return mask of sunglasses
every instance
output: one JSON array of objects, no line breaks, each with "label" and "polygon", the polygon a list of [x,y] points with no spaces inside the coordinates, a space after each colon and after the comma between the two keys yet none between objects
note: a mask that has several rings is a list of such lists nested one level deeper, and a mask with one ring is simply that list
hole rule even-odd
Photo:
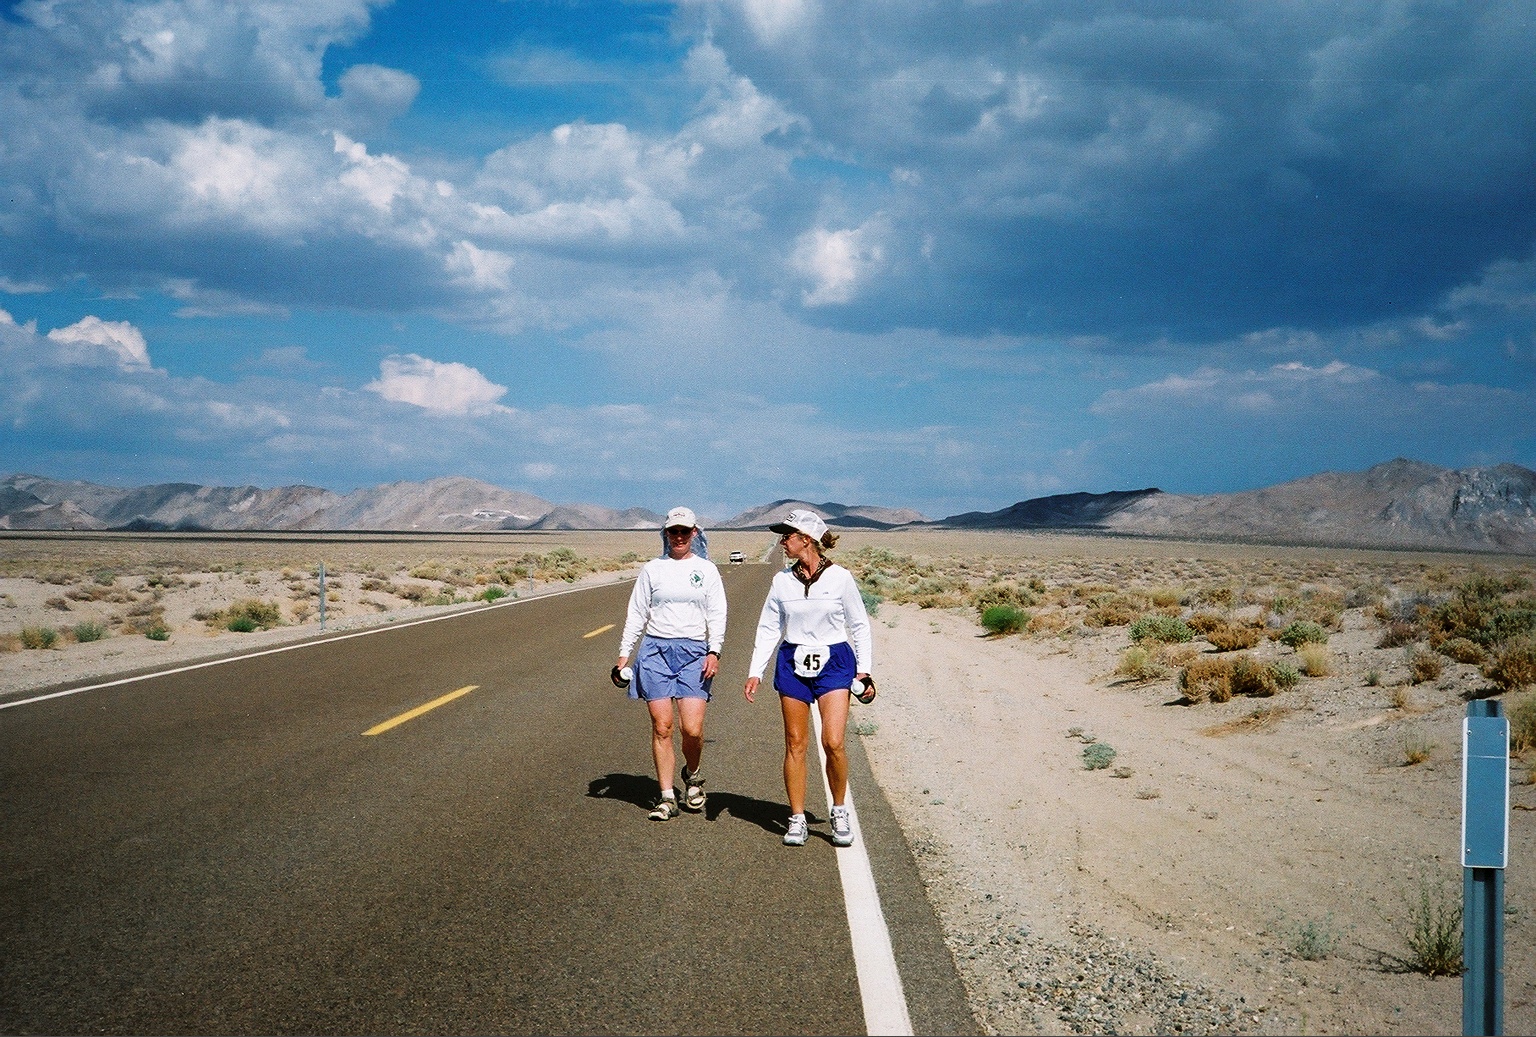
[{"label": "sunglasses", "polygon": [[666,531],[667,536],[676,537],[691,536],[694,531],[692,528],[682,527],[669,527]]},{"label": "sunglasses", "polygon": [[787,543],[792,537],[799,536],[804,536],[806,535],[797,531],[789,533],[782,534],[779,539],[779,543]]}]

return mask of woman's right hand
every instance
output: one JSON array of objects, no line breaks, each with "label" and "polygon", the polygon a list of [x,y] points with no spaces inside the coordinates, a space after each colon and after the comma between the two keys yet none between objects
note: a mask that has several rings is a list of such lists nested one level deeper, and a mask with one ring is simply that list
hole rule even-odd
[{"label": "woman's right hand", "polygon": [[756,677],[750,677],[745,681],[744,692],[746,700],[750,703],[755,701],[755,694],[761,682],[760,678]]}]

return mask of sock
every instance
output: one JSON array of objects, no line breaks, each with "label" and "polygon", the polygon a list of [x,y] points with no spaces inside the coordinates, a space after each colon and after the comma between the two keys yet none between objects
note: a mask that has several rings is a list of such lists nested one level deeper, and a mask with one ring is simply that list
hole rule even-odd
[{"label": "sock", "polygon": [[675,799],[676,797],[674,789],[665,789],[660,793],[663,799]]}]

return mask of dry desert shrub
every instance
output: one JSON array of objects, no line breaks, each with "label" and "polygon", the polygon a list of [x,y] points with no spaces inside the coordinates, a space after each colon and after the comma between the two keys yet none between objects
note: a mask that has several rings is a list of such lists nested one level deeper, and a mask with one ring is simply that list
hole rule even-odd
[{"label": "dry desert shrub", "polygon": [[1179,686],[1193,703],[1207,701],[1222,703],[1229,701],[1232,695],[1232,671],[1230,661],[1208,657],[1202,657],[1191,661],[1180,673]]},{"label": "dry desert shrub", "polygon": [[1411,733],[1404,736],[1404,742],[1403,747],[1405,766],[1414,766],[1430,759],[1433,754],[1433,743],[1421,734]]},{"label": "dry desert shrub", "polygon": [[1298,619],[1311,621],[1325,627],[1336,628],[1345,608],[1345,596],[1342,592],[1329,588],[1319,588],[1303,591],[1298,605],[1293,614]]},{"label": "dry desert shrub", "polygon": [[1333,673],[1333,661],[1331,653],[1326,645],[1315,643],[1305,643],[1298,649],[1297,654],[1302,672],[1311,677],[1324,677]]},{"label": "dry desert shrub", "polygon": [[1039,600],[1035,592],[1028,587],[1015,582],[992,581],[972,593],[971,604],[979,616],[983,615],[987,609],[996,606],[1008,606],[1021,611],[1035,606]]},{"label": "dry desert shrub", "polygon": [[1383,649],[1405,646],[1414,643],[1423,636],[1422,632],[1416,624],[1402,621],[1393,621],[1387,625],[1377,643],[1376,647]]},{"label": "dry desert shrub", "polygon": [[1079,583],[1071,587],[1071,596],[1078,601],[1091,604],[1095,598],[1116,593],[1117,588],[1113,585],[1091,580],[1086,582]]},{"label": "dry desert shrub", "polygon": [[1129,597],[1118,595],[1106,595],[1094,600],[1084,618],[1084,626],[1098,628],[1128,625],[1135,619],[1139,611],[1133,601]]},{"label": "dry desert shrub", "polygon": [[1234,604],[1236,597],[1233,587],[1225,585],[1201,587],[1196,593],[1195,598],[1196,602],[1229,608]]},{"label": "dry desert shrub", "polygon": [[1123,676],[1135,681],[1148,681],[1160,679],[1168,675],[1168,667],[1151,651],[1139,645],[1133,645],[1122,653],[1115,671],[1117,675]]},{"label": "dry desert shrub", "polygon": [[1058,609],[1038,612],[1032,615],[1025,627],[1026,632],[1032,635],[1049,636],[1058,636],[1067,632],[1072,625],[1072,621],[1067,613]]},{"label": "dry desert shrub", "polygon": [[277,603],[258,599],[239,599],[223,610],[202,610],[193,616],[213,628],[221,628],[236,632],[250,632],[260,629],[267,629],[281,624],[281,609]]},{"label": "dry desert shrub", "polygon": [[1522,756],[1536,749],[1536,694],[1527,693],[1518,696],[1509,703],[1507,711],[1511,755]]},{"label": "dry desert shrub", "polygon": [[103,600],[113,593],[112,586],[92,583],[72,588],[65,595],[68,599],[81,602],[91,602]]},{"label": "dry desert shrub", "polygon": [[1432,652],[1418,651],[1411,647],[1406,651],[1411,681],[1414,685],[1438,680],[1443,672],[1443,664],[1440,657]]},{"label": "dry desert shrub", "polygon": [[1387,595],[1387,587],[1379,581],[1368,581],[1363,583],[1356,583],[1351,585],[1345,597],[1345,607],[1353,609],[1370,609],[1384,601]]},{"label": "dry desert shrub", "polygon": [[1191,629],[1203,635],[1227,625],[1227,621],[1223,616],[1209,612],[1196,612],[1186,622]]},{"label": "dry desert shrub", "polygon": [[1244,624],[1223,623],[1205,633],[1205,639],[1220,652],[1236,651],[1253,647],[1263,639],[1263,632],[1258,628]]},{"label": "dry desert shrub", "polygon": [[1196,645],[1185,643],[1172,643],[1159,646],[1158,651],[1162,662],[1170,667],[1180,669],[1187,666],[1202,654],[1202,650]]},{"label": "dry desert shrub", "polygon": [[1536,634],[1536,597],[1529,593],[1530,581],[1522,575],[1511,574],[1500,577],[1479,574],[1464,580],[1449,598],[1426,610],[1424,622],[1433,644],[1456,637],[1464,637],[1486,648],[1505,642]]},{"label": "dry desert shrub", "polygon": [[1468,664],[1478,664],[1484,661],[1488,655],[1483,648],[1471,640],[1464,637],[1454,637],[1444,641],[1438,645],[1437,649],[1440,653],[1457,662]]},{"label": "dry desert shrub", "polygon": [[1231,687],[1233,694],[1254,697],[1271,697],[1279,691],[1279,684],[1272,668],[1244,653],[1232,658]]},{"label": "dry desert shrub", "polygon": [[1482,674],[1505,692],[1519,691],[1536,685],[1536,636],[1504,644],[1495,649],[1491,659],[1482,669]]},{"label": "dry desert shrub", "polygon": [[1421,879],[1417,899],[1408,901],[1409,931],[1406,935],[1410,955],[1400,961],[1404,967],[1431,977],[1459,975],[1463,970],[1463,905],[1461,896],[1449,889]]},{"label": "dry desert shrub", "polygon": [[26,649],[33,650],[42,650],[51,649],[57,646],[59,639],[59,633],[54,627],[24,627],[21,631],[19,637],[21,646]]}]

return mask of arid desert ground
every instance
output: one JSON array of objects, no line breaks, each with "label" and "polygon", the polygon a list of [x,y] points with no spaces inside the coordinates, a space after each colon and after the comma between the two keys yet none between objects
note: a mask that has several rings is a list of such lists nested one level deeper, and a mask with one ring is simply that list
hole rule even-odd
[{"label": "arid desert ground", "polygon": [[[1447,972],[1459,950],[1461,729],[1469,700],[1496,699],[1522,738],[1536,709],[1517,650],[1536,611],[1536,558],[1248,546],[1054,534],[849,531],[834,554],[859,574],[873,608],[880,697],[851,720],[915,853],[981,1027],[992,1033],[1461,1033],[1461,979]],[[326,630],[475,607],[480,599],[625,578],[659,543],[654,532],[403,537],[0,536],[0,696],[314,635],[319,629],[319,562],[326,566]],[[1505,873],[1505,1032],[1536,1033],[1535,754],[1520,740],[1512,764],[1509,865]],[[765,558],[773,539],[766,532],[711,532],[711,556]]]}]

